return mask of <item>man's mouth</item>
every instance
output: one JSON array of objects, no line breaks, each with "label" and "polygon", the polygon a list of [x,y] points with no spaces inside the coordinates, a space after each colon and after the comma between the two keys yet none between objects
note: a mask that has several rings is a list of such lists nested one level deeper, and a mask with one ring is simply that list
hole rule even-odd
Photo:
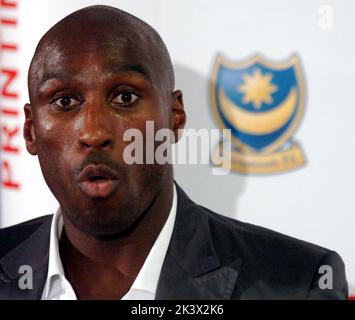
[{"label": "man's mouth", "polygon": [[90,164],[83,169],[79,175],[78,179],[78,183],[81,190],[88,196],[94,198],[105,198],[109,196],[114,190],[118,184],[118,180],[117,173],[106,165],[98,164]]}]

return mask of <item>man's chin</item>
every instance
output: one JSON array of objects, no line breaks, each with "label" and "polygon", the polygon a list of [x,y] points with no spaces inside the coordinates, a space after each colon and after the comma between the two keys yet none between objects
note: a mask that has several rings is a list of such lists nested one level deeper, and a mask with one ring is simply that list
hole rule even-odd
[{"label": "man's chin", "polygon": [[[122,237],[130,233],[138,224],[140,220],[140,214],[133,211],[121,210],[113,212],[108,211],[104,212],[96,212],[96,210],[92,210],[83,214],[68,214],[68,217],[72,225],[82,233],[90,237],[104,240],[105,239],[110,240]],[[124,215],[119,214],[118,212],[124,212]]]}]

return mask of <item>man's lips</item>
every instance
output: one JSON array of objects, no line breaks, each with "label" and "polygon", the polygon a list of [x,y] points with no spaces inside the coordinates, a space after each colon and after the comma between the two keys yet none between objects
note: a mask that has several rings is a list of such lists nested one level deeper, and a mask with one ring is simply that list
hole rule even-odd
[{"label": "man's lips", "polygon": [[81,172],[78,177],[78,182],[79,186],[84,193],[90,197],[95,198],[104,198],[109,196],[114,190],[118,184],[118,177],[116,172],[107,166],[100,164],[96,165],[94,164],[90,164],[84,168]]}]

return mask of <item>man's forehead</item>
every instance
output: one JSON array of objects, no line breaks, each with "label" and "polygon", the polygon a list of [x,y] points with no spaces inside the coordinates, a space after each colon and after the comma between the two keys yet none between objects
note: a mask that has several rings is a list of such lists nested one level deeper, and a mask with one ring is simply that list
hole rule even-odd
[{"label": "man's forehead", "polygon": [[149,42],[143,41],[139,41],[133,37],[117,35],[115,37],[112,35],[110,36],[98,34],[96,35],[78,39],[76,35],[67,37],[60,35],[61,36],[44,43],[38,50],[35,55],[39,55],[42,60],[48,64],[57,62],[64,63],[68,63],[73,60],[78,59],[82,60],[84,59],[108,61],[114,61],[121,60],[123,63],[129,60],[142,61],[140,62],[149,61],[152,53],[155,50]]},{"label": "man's forehead", "polygon": [[[67,68],[63,66],[60,68],[45,68],[40,74],[38,78],[38,86],[40,87],[48,81],[53,79],[65,81],[63,80],[74,79],[80,76],[80,78],[85,78],[86,73],[92,72],[93,69],[91,64],[90,68],[81,69],[75,68]],[[146,80],[150,82],[152,81],[149,70],[140,64],[119,64],[113,64],[104,68],[95,68],[96,73],[102,75],[104,74],[113,76],[119,74],[125,73],[129,73],[138,75],[142,77]]]},{"label": "man's forehead", "polygon": [[151,61],[146,53],[138,46],[120,45],[102,46],[96,47],[88,43],[81,46],[74,46],[65,41],[64,45],[59,43],[49,45],[43,48],[43,52],[39,53],[40,57],[38,60],[40,64],[37,69],[37,80],[40,85],[52,78],[63,79],[73,77],[79,73],[83,74],[90,71],[97,71],[97,73],[115,74],[129,72],[139,74],[151,82],[154,71],[154,66],[151,66]]}]

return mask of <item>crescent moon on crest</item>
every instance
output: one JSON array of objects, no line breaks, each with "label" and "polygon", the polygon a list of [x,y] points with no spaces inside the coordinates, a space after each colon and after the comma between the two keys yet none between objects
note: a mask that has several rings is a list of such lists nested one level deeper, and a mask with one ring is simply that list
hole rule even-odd
[{"label": "crescent moon on crest", "polygon": [[225,118],[238,130],[249,134],[258,135],[264,135],[275,131],[285,125],[292,115],[296,107],[297,93],[296,89],[292,88],[288,96],[280,106],[274,109],[261,113],[252,112],[245,110],[231,101],[226,95],[223,89],[218,90],[218,97],[220,104],[220,106]]}]

